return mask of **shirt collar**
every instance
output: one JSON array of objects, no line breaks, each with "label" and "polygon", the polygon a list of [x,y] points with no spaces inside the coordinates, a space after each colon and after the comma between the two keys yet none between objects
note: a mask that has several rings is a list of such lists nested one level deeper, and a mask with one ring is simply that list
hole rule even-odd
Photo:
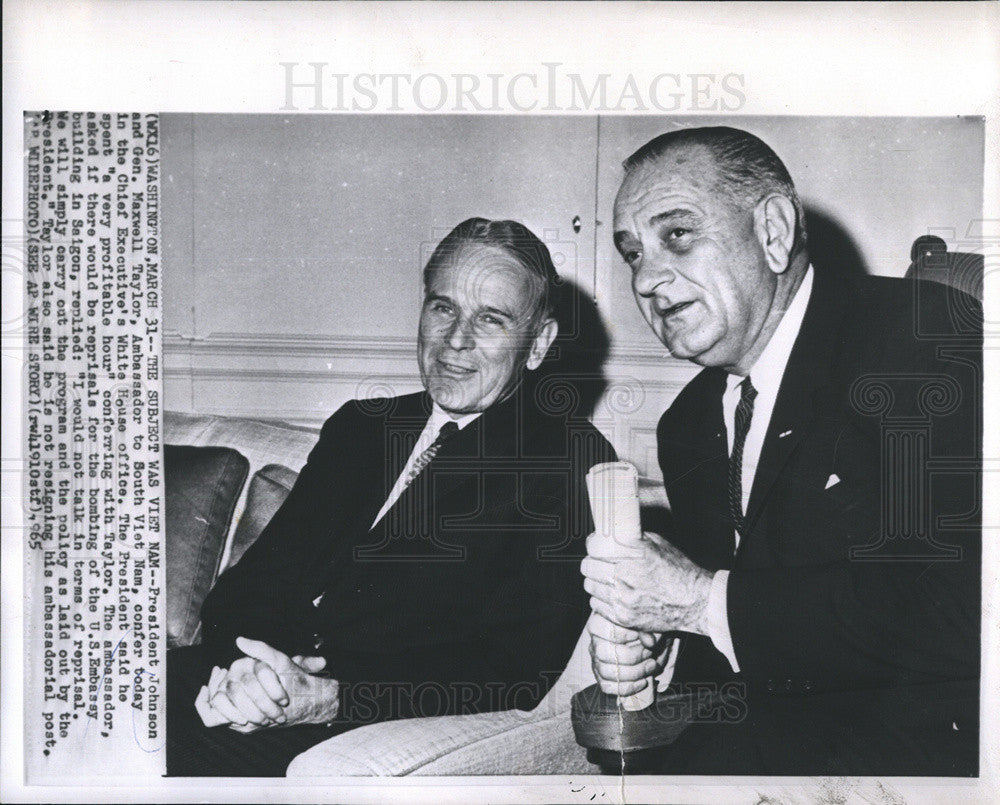
[{"label": "shirt collar", "polygon": [[[749,373],[756,390],[768,389],[776,393],[796,339],[802,324],[812,289],[814,272],[810,263],[800,285],[777,327],[758,359],[751,368]],[[727,390],[732,391],[745,377],[731,374],[727,378]]]},{"label": "shirt collar", "polygon": [[429,418],[427,427],[433,430],[433,433],[437,434],[442,426],[449,421],[455,421],[460,431],[480,416],[482,412],[475,412],[462,415],[456,418],[446,412],[435,402],[433,402],[431,414]]}]

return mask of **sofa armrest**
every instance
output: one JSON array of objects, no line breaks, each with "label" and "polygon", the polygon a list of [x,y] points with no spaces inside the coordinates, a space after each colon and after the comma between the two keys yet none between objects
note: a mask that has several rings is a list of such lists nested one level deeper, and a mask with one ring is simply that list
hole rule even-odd
[{"label": "sofa armrest", "polygon": [[570,715],[570,700],[576,692],[594,683],[589,656],[589,633],[584,630],[563,673],[540,704],[530,712],[515,710],[464,715],[398,720],[359,727],[325,741],[295,758],[287,770],[288,777],[343,776],[468,775],[525,775],[599,773],[599,768],[587,762],[586,751],[575,743]]}]

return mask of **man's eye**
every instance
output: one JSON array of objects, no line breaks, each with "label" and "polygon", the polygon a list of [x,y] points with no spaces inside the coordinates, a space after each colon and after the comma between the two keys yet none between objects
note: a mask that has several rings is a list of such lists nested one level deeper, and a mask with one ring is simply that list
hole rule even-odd
[{"label": "man's eye", "polygon": [[668,232],[668,239],[673,241],[682,238],[690,233],[689,229],[679,227],[675,227]]},{"label": "man's eye", "polygon": [[452,312],[452,307],[446,303],[441,301],[437,301],[431,304],[431,311],[448,314]]},{"label": "man's eye", "polygon": [[481,322],[491,327],[499,327],[504,325],[504,321],[499,317],[492,314],[483,314],[480,318]]},{"label": "man's eye", "polygon": [[624,250],[622,253],[622,257],[627,264],[632,265],[641,258],[641,250]]}]

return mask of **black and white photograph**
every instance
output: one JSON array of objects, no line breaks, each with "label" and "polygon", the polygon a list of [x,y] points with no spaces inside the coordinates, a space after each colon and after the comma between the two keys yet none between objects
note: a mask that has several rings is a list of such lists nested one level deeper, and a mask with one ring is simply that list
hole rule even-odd
[{"label": "black and white photograph", "polygon": [[[975,776],[978,768],[982,258],[956,246],[981,207],[983,122],[973,119],[729,119],[192,116],[161,117],[164,322],[169,775],[574,774],[584,773]],[[595,474],[608,461],[624,478]],[[614,509],[598,529],[591,512]]]},{"label": "black and white photograph", "polygon": [[991,119],[983,114],[754,112],[752,75],[736,69],[585,74],[559,61],[532,61],[529,72],[345,72],[311,54],[273,62],[273,109],[184,111],[175,107],[34,104],[17,112],[22,155],[18,237],[3,240],[24,305],[4,322],[5,353],[18,354],[19,458],[4,457],[5,504],[16,476],[19,551],[22,614],[13,635],[4,593],[4,669],[10,685],[9,642],[23,635],[20,772],[36,798],[103,774],[132,796],[147,781],[177,802],[218,795],[349,801],[471,796],[499,801],[731,801],[924,800],[946,794],[978,802],[995,776],[992,731],[995,569],[989,362],[998,338],[989,306],[996,242]]}]

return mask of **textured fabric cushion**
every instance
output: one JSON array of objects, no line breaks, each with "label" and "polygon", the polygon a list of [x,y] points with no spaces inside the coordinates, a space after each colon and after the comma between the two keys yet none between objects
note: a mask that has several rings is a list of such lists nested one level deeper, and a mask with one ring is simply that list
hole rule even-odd
[{"label": "textured fabric cushion", "polygon": [[[214,446],[230,447],[237,450],[249,460],[251,476],[267,465],[277,463],[298,472],[304,465],[310,451],[318,439],[319,429],[291,425],[280,421],[165,411],[164,416],[164,442],[177,445]],[[234,523],[238,523],[242,516],[248,494],[248,484],[238,500],[235,508]],[[228,551],[233,541],[236,524],[231,527],[222,567],[229,567]]]},{"label": "textured fabric cushion", "polygon": [[245,506],[236,528],[227,562],[226,568],[235,565],[249,546],[253,543],[287,497],[297,477],[297,473],[287,467],[271,463],[255,473],[250,482]]},{"label": "textured fabric cushion", "polygon": [[166,556],[168,585],[167,606],[167,627],[168,647],[188,645],[196,640],[199,626],[201,605],[216,577],[224,549],[234,509],[247,477],[249,466],[247,459],[235,450],[227,448],[164,445],[165,488]]},{"label": "textured fabric cushion", "polygon": [[164,441],[173,444],[222,446],[236,449],[249,460],[251,476],[266,465],[277,463],[296,471],[301,470],[310,451],[318,439],[319,429],[294,426],[279,421],[195,414],[167,411],[164,415]]},{"label": "textured fabric cushion", "polygon": [[599,773],[599,768],[587,762],[585,750],[576,744],[568,711],[554,712],[540,706],[530,713],[517,710],[469,715],[411,719],[364,726],[322,743],[295,758],[288,768],[287,777],[342,776],[469,775],[519,775]]},{"label": "textured fabric cushion", "polygon": [[533,718],[511,728],[469,743],[422,766],[411,773],[415,776],[498,775],[545,775],[600,774],[600,768],[588,761],[586,750],[575,742],[569,713],[563,712],[540,717],[533,712]]},{"label": "textured fabric cushion", "polygon": [[327,740],[298,756],[289,767],[286,776],[301,777],[331,776],[514,775],[599,773],[599,768],[587,762],[585,750],[575,743],[570,715],[571,699],[575,693],[595,683],[589,655],[589,633],[584,630],[563,673],[540,704],[531,713],[516,710],[468,715],[400,720],[364,726]]},{"label": "textured fabric cushion", "polygon": [[644,507],[655,508],[669,509],[669,505],[662,480],[640,477],[639,482],[639,495],[640,505]]}]

